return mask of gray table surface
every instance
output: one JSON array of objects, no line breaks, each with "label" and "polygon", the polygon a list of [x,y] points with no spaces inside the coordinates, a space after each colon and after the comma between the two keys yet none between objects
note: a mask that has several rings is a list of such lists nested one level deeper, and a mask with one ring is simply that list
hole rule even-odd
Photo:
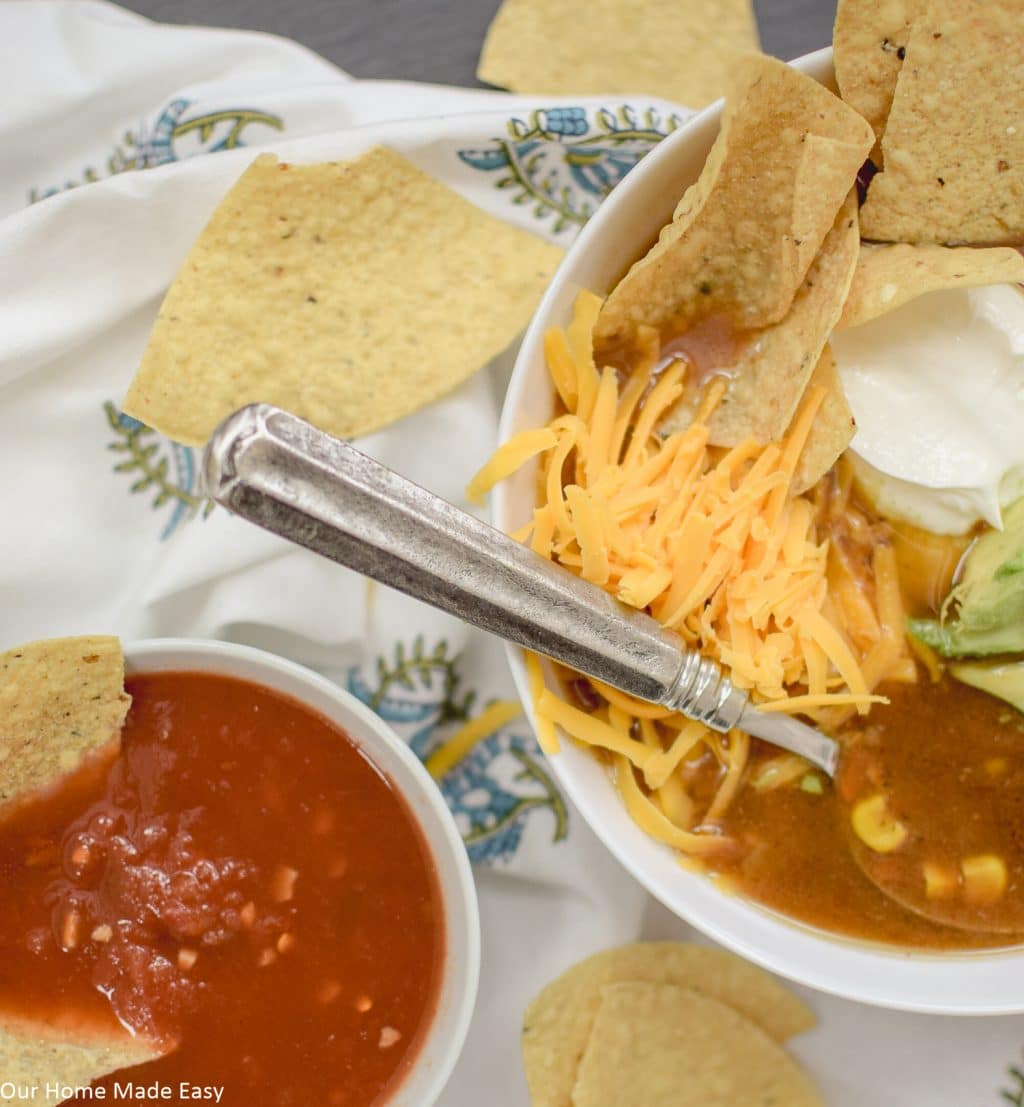
[{"label": "gray table surface", "polygon": [[[465,86],[479,86],[474,73],[484,34],[500,0],[283,0],[119,0],[125,6],[159,21],[262,30],[286,36],[309,46],[356,77],[406,79]],[[836,0],[754,0],[764,50],[787,60],[830,43]],[[704,0],[712,8],[717,0]]]}]

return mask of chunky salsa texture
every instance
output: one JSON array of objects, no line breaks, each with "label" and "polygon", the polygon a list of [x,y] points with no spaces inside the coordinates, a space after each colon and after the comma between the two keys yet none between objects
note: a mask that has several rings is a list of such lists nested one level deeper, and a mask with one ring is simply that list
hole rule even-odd
[{"label": "chunky salsa texture", "polygon": [[402,1077],[417,1050],[436,1004],[443,952],[443,918],[435,872],[416,823],[389,781],[337,727],[301,704],[260,685],[210,673],[164,672],[132,676],[126,684],[133,698],[119,754],[89,762],[53,790],[13,810],[0,824],[0,877],[6,892],[0,923],[0,1011],[70,1029],[124,1026],[167,1047],[162,1058],[97,1083],[124,1081],[224,1085],[223,1104],[367,1106]]}]

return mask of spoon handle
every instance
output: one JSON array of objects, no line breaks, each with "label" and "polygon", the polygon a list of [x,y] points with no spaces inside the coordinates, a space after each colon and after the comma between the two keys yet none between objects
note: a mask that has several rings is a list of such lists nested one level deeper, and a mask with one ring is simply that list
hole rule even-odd
[{"label": "spoon handle", "polygon": [[203,465],[207,493],[228,510],[272,532],[519,645],[542,654],[638,698],[669,706],[722,732],[736,725],[747,701],[710,659],[703,658],[648,616],[622,604],[601,590],[340,441],[285,411],[260,403],[236,412],[215,431],[206,448]]},{"label": "spoon handle", "polygon": [[202,464],[207,494],[230,511],[274,533],[514,643],[555,660],[641,700],[662,704],[723,733],[736,726],[801,755],[834,776],[839,752],[836,742],[796,719],[757,711],[717,666],[650,617],[624,605],[603,591],[361,453],[291,414],[267,404],[253,404],[228,417],[209,439]]}]

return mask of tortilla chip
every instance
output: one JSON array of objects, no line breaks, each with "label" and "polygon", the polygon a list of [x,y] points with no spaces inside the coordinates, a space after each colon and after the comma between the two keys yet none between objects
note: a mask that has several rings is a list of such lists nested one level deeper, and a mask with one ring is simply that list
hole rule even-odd
[{"label": "tortilla chip", "polygon": [[[859,245],[855,194],[851,192],[786,316],[780,323],[746,335],[740,354],[730,368],[728,389],[709,420],[710,443],[717,446],[733,446],[752,436],[763,444],[779,440],[785,434],[827,341],[840,316],[856,264]],[[659,425],[659,433],[666,434],[684,429],[692,422],[699,396],[686,395]]]},{"label": "tortilla chip", "polygon": [[364,435],[400,419],[449,392],[506,347],[526,324],[563,251],[484,213],[389,149],[375,148],[353,162],[297,166],[279,164],[273,155],[258,156],[227,195],[190,251],[162,305],[140,367],[123,405],[126,412],[181,442],[200,446],[224,417],[251,401],[276,403],[339,437]]},{"label": "tortilla chip", "polygon": [[[804,146],[804,155],[798,168],[794,188],[793,211],[793,230],[798,263],[797,271],[806,276],[838,214],[840,205],[847,197],[851,187],[850,166],[861,157],[863,145],[838,141],[809,133]],[[840,196],[839,204],[823,206],[820,199],[823,190],[831,198]]]},{"label": "tortilla chip", "polygon": [[632,982],[613,984],[602,988],[600,1003],[572,1093],[572,1107],[623,1107],[626,1103],[654,1107],[732,1107],[775,1104],[787,1107],[822,1107],[823,1102],[806,1074],[767,1034],[726,1005],[672,984]]},{"label": "tortilla chip", "polygon": [[981,248],[899,244],[889,245],[864,244],[860,251],[850,290],[838,325],[839,329],[854,327],[884,314],[923,294],[948,288],[963,288],[1008,283],[1024,283],[1024,256],[1011,247]]},{"label": "tortilla chip", "polygon": [[49,784],[76,767],[87,754],[117,742],[132,699],[124,690],[124,659],[117,638],[93,636],[38,641],[0,654],[0,805]]},{"label": "tortilla chip", "polygon": [[683,333],[704,317],[721,315],[735,327],[746,330],[775,324],[786,314],[874,139],[866,122],[819,83],[776,60],[764,57],[743,62],[724,114],[721,130],[698,181],[688,189],[654,247],[632,267],[605,302],[594,335],[604,349],[628,341],[638,325],[647,324],[668,333]]},{"label": "tortilla chip", "polygon": [[[72,1087],[88,1085],[92,1080],[110,1073],[155,1059],[162,1052],[140,1039],[119,1035],[103,1040],[97,1036],[64,1041],[23,1025],[0,1027],[0,1069],[5,1083],[39,1088],[33,1103],[59,1103],[64,1101],[60,1095],[48,1096],[44,1092],[48,1082]],[[25,1102],[16,1098],[6,1098],[0,1091],[0,1104]]]},{"label": "tortilla chip", "polygon": [[878,140],[883,136],[914,18],[925,8],[925,0],[839,0],[833,34],[833,48],[836,79],[843,99],[869,122]]},{"label": "tortilla chip", "polygon": [[756,1024],[779,1043],[814,1026],[816,1021],[805,1004],[764,971],[721,949],[684,943],[660,942],[629,945],[599,953],[576,965],[547,986],[526,1009],[522,1037],[523,1059],[533,1107],[570,1107],[577,1068],[601,1002],[601,989],[610,984],[631,981],[676,984],[721,1001]]},{"label": "tortilla chip", "polygon": [[1020,0],[930,0],[926,12],[914,24],[882,141],[885,169],[872,179],[861,215],[862,235],[871,240],[945,244],[1010,245],[1024,241],[1024,81],[1014,74],[1022,48],[1022,12]]},{"label": "tortilla chip", "polygon": [[807,390],[820,386],[825,389],[825,397],[814,418],[791,483],[794,493],[799,494],[811,487],[829,471],[851,442],[856,430],[855,420],[847,401],[834,357],[826,345],[807,385]]},{"label": "tortilla chip", "polygon": [[554,5],[543,0],[505,0],[488,30],[477,69],[479,80],[520,92],[578,95],[588,93],[642,93],[662,97],[692,108],[701,108],[724,94],[739,56],[759,50],[756,22],[750,0],[562,0]]}]

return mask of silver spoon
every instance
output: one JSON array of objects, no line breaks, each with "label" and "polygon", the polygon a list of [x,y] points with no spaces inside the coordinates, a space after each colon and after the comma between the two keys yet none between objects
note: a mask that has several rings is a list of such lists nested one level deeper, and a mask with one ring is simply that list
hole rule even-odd
[{"label": "silver spoon", "polygon": [[202,467],[208,496],[235,514],[289,540],[638,699],[668,707],[723,733],[735,727],[806,758],[833,777],[840,750],[835,741],[791,717],[757,711],[743,691],[734,687],[714,661],[699,654],[649,616],[625,606],[603,591],[364,455],[354,447],[269,404],[251,404],[220,424],[206,446]]}]

